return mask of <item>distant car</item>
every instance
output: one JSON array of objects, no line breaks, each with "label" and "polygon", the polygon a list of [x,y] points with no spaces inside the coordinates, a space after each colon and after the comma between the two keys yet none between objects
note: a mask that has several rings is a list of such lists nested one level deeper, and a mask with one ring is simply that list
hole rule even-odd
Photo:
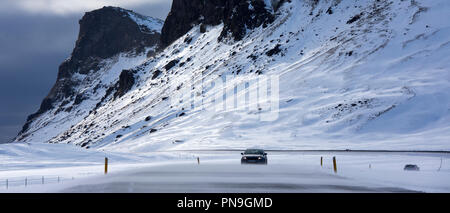
[{"label": "distant car", "polygon": [[241,160],[241,164],[267,164],[268,160],[267,157],[267,153],[262,149],[248,149],[243,153],[241,153],[242,157]]},{"label": "distant car", "polygon": [[416,165],[410,164],[406,164],[408,165],[405,165],[404,170],[409,171],[418,171],[421,169]]}]

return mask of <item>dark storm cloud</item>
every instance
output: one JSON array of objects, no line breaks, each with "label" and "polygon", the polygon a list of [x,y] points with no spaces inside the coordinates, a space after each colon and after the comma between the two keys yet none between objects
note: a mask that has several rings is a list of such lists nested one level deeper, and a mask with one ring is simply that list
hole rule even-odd
[{"label": "dark storm cloud", "polygon": [[[63,15],[50,13],[45,15],[41,13],[30,13],[16,8],[12,8],[6,13],[0,13],[0,143],[12,139],[18,132],[29,114],[34,113],[39,107],[41,101],[46,96],[56,79],[57,71],[59,64],[69,56],[74,46],[78,32],[78,20],[83,16],[84,12]],[[170,1],[164,2],[157,1],[151,4],[140,4],[132,5],[125,9],[131,9],[141,14],[164,19],[170,8]]]},{"label": "dark storm cloud", "polygon": [[45,97],[55,80],[58,66],[64,59],[68,57],[73,46],[77,35],[77,23],[78,17],[60,17],[33,15],[32,16],[22,15],[2,15],[0,19],[0,98],[1,102],[0,107],[0,140],[11,139],[20,130],[20,126],[25,122],[26,116],[37,110],[43,97]]}]

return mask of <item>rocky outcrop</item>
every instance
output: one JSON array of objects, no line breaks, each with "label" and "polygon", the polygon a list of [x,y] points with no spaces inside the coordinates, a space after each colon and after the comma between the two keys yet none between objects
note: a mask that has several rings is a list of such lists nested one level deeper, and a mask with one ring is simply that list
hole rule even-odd
[{"label": "rocky outcrop", "polygon": [[83,18],[79,21],[80,27],[79,36],[72,54],[72,61],[82,61],[91,58],[99,58],[103,59],[111,57],[120,52],[128,52],[134,50],[142,52],[144,47],[152,46],[159,41],[159,33],[154,33],[142,32],[141,27],[129,15],[133,12],[124,9],[112,7],[104,7],[102,9],[86,13]]},{"label": "rocky outcrop", "polygon": [[133,87],[135,80],[134,75],[132,70],[123,70],[120,74],[116,92],[114,95],[114,98],[120,97],[124,95],[126,93]]},{"label": "rocky outcrop", "polygon": [[244,1],[234,0],[236,1],[226,1],[223,21],[224,23],[224,28],[220,35],[219,40],[221,40],[229,34],[236,40],[241,40],[245,35],[247,29],[253,29],[258,27],[262,25],[265,27],[270,23],[274,22],[274,16],[272,13],[273,9],[271,5],[266,5],[266,1],[262,0]]},{"label": "rocky outcrop", "polygon": [[[164,24],[161,37],[163,45],[168,45],[186,33],[196,25],[201,25],[203,30],[206,25],[217,25],[224,22],[224,28],[219,39],[221,40],[230,34],[235,40],[241,40],[245,35],[246,29],[253,29],[257,27],[271,23],[274,19],[273,11],[277,10],[284,0],[274,0],[270,1],[260,0],[229,0],[225,1],[221,0],[174,0],[172,4],[171,10]],[[270,2],[271,6],[265,4]]]},{"label": "rocky outcrop", "polygon": [[[75,73],[86,74],[97,71],[101,68],[103,60],[124,52],[141,53],[145,51],[146,47],[157,47],[160,43],[160,27],[163,21],[137,14],[132,11],[116,7],[105,7],[91,12],[86,13],[79,22],[80,26],[80,30],[76,44],[70,58],[63,62],[59,67],[57,81],[49,93],[44,99],[38,111],[28,117],[27,121],[19,135],[25,132],[33,120],[40,115],[55,107],[55,103],[67,98],[75,98],[77,92],[73,89],[80,83],[72,77]],[[151,22],[155,22],[154,26]],[[80,102],[81,99],[76,99]]]}]

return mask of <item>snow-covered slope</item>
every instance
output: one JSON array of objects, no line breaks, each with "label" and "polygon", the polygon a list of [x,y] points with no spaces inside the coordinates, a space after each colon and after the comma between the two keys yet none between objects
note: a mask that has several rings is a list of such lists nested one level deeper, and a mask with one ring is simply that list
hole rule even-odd
[{"label": "snow-covered slope", "polygon": [[130,18],[139,25],[140,29],[144,32],[161,32],[162,27],[163,25],[163,21],[159,19],[154,18],[149,16],[145,16],[135,13],[131,11],[123,10],[128,13]]},{"label": "snow-covered slope", "polygon": [[[413,0],[409,1],[377,0],[345,1],[336,0],[311,1],[287,0],[276,13],[276,19],[272,24],[249,31],[241,41],[228,40],[218,41],[224,25],[208,26],[204,34],[197,26],[153,57],[120,55],[108,60],[98,74],[93,76],[77,76],[82,82],[90,82],[78,88],[90,97],[69,112],[60,111],[56,108],[44,113],[30,125],[30,129],[19,141],[32,142],[70,143],[85,147],[127,152],[142,152],[177,149],[245,148],[251,146],[270,148],[326,149],[331,148],[370,149],[424,149],[450,150],[450,31],[449,15],[450,3],[446,0]],[[122,69],[133,69],[135,81],[131,89],[119,98],[107,93],[110,84],[117,82]],[[270,95],[252,99],[253,92],[256,78],[270,78]],[[223,89],[220,84],[226,77],[224,101],[212,101]]]}]

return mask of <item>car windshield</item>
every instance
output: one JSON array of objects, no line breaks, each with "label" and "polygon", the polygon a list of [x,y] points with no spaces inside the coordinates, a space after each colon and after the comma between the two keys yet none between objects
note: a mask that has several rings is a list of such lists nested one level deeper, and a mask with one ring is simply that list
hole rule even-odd
[{"label": "car windshield", "polygon": [[246,150],[244,154],[260,154],[260,155],[264,154],[264,151],[259,149],[250,149]]}]

